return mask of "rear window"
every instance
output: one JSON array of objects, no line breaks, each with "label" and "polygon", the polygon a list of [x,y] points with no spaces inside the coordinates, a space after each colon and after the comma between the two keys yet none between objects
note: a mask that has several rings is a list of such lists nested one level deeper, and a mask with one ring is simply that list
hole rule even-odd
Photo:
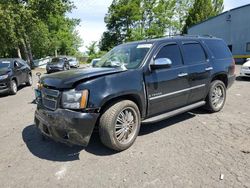
[{"label": "rear window", "polygon": [[189,43],[184,43],[183,46],[184,55],[186,60],[187,64],[197,64],[202,63],[206,61],[206,55],[203,48],[199,43],[195,42],[187,42]]},{"label": "rear window", "polygon": [[224,41],[220,40],[207,40],[206,43],[208,47],[212,53],[212,56],[213,54],[214,58],[219,59],[223,59],[232,58],[232,55],[229,49],[225,43]]}]

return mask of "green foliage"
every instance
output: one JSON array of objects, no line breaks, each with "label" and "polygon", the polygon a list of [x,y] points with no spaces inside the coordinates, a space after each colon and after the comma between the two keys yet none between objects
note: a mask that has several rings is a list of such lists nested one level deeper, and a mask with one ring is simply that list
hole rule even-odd
[{"label": "green foliage", "polygon": [[175,14],[174,19],[173,25],[171,29],[172,29],[171,32],[172,35],[179,34],[181,34],[183,30],[184,25],[188,15],[189,10],[192,8],[194,1],[195,0],[176,0]]},{"label": "green foliage", "polygon": [[100,58],[108,52],[106,51],[101,51],[98,49],[97,42],[96,41],[92,42],[88,47],[87,45],[87,50],[86,54],[88,57],[88,61],[86,62],[90,63],[93,59]]},{"label": "green foliage", "polygon": [[219,14],[223,11],[224,7],[223,4],[223,0],[195,0],[195,1],[192,8],[189,11],[188,18],[187,16],[186,23],[183,29],[183,33],[187,33],[188,28],[211,17],[215,16]]},{"label": "green foliage", "polygon": [[114,0],[109,8],[108,13],[105,18],[106,27],[108,31],[104,32],[103,36],[99,45],[101,50],[108,50],[114,46],[123,42],[143,39],[150,38],[161,37],[165,35],[169,27],[173,25],[173,19],[176,2],[176,0]]},{"label": "green foliage", "polygon": [[1,36],[0,41],[1,47],[0,52],[0,56],[5,57],[18,57],[18,51],[20,51],[24,58],[31,62],[35,56],[35,58],[39,58],[54,54],[56,50],[59,54],[66,55],[74,55],[78,53],[78,49],[82,42],[77,32],[75,32],[75,28],[79,23],[81,21],[74,19],[70,19],[66,17],[66,13],[71,11],[74,7],[73,3],[69,0],[49,0],[51,1],[43,0],[1,0],[0,5],[0,32]]}]

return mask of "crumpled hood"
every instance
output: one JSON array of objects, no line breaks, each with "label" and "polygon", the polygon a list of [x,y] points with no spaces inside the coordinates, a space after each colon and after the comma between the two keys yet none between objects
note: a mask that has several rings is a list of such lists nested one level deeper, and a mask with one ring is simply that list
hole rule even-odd
[{"label": "crumpled hood", "polygon": [[0,76],[3,75],[4,75],[8,74],[11,70],[8,68],[4,68],[0,69]]},{"label": "crumpled hood", "polygon": [[73,88],[75,83],[81,81],[88,80],[94,78],[111,74],[127,71],[121,68],[88,68],[86,69],[81,69],[66,71],[56,73],[48,75],[45,76],[41,78],[41,84],[45,86],[57,89],[69,89]]}]

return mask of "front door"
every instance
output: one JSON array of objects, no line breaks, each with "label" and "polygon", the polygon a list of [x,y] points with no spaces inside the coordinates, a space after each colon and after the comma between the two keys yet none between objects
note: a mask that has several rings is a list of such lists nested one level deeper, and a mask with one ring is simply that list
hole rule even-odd
[{"label": "front door", "polygon": [[154,56],[154,60],[162,58],[167,58],[172,61],[172,65],[168,68],[155,69],[150,71],[145,76],[145,80],[148,98],[148,117],[150,117],[166,112],[173,110],[186,105],[189,94],[189,85],[187,75],[188,77],[187,71],[187,67],[183,65],[183,60],[178,43],[168,43],[161,46]]},{"label": "front door", "polygon": [[15,62],[14,60],[14,68],[15,76],[16,76],[18,81],[18,85],[19,85],[25,82],[25,74],[23,68],[24,70],[24,67],[20,62],[16,60]]}]

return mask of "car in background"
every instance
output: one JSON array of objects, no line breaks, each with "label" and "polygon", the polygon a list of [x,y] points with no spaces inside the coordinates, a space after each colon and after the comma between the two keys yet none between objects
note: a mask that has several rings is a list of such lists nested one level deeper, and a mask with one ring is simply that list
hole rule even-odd
[{"label": "car in background", "polygon": [[16,94],[18,90],[18,86],[25,83],[27,86],[31,86],[32,84],[32,74],[30,66],[23,60],[21,59],[14,59],[8,58],[10,59],[0,59],[0,93],[8,93],[14,95]]},{"label": "car in background", "polygon": [[78,62],[77,58],[72,58],[68,59],[70,66],[70,67],[77,68],[81,65],[79,65],[79,60]]},{"label": "car in background", "polygon": [[70,70],[70,65],[68,59],[64,57],[55,57],[57,58],[52,58],[51,62],[48,63],[46,67],[47,73],[49,74],[54,72],[63,71]]},{"label": "car in background", "polygon": [[91,62],[92,67],[95,67],[96,65],[100,60],[100,58],[96,58],[98,59],[93,59]]},{"label": "car in background", "polygon": [[243,78],[248,77],[250,77],[250,58],[248,58],[246,62],[245,62],[241,68],[240,76]]}]

